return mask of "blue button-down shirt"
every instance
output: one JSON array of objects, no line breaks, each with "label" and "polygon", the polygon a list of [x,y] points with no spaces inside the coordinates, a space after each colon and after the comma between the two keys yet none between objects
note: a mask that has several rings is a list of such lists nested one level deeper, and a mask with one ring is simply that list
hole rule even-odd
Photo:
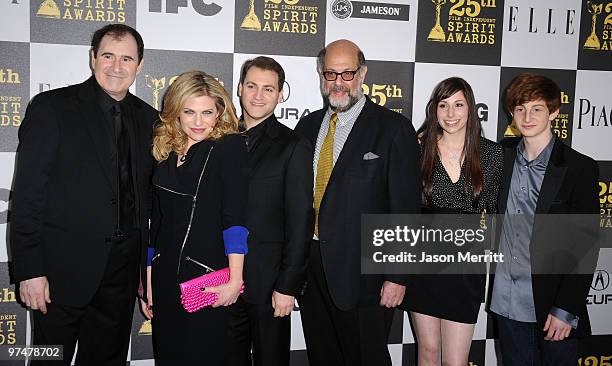
[{"label": "blue button-down shirt", "polygon": [[[523,140],[519,143],[511,180],[499,249],[507,260],[497,264],[491,302],[491,311],[510,319],[525,322],[536,322],[536,318],[532,287],[530,253],[530,245],[536,208],[541,187],[556,138],[553,137],[543,151],[533,161],[528,161],[525,157],[525,149]],[[573,326],[577,326],[577,317],[559,308],[552,308],[549,313]]]}]

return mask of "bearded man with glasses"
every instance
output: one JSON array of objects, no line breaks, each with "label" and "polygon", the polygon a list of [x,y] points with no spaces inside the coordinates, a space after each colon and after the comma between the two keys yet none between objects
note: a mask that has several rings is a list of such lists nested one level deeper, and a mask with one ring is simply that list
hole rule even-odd
[{"label": "bearded man with glasses", "polygon": [[315,148],[313,163],[314,179],[315,234],[310,245],[310,261],[307,273],[307,285],[303,295],[298,299],[310,365],[391,365],[387,342],[395,307],[403,301],[406,277],[399,275],[362,275],[360,264],[360,231],[361,215],[369,213],[416,213],[420,210],[421,190],[419,167],[419,152],[415,131],[410,121],[401,115],[377,105],[364,96],[361,86],[367,73],[366,59],[358,46],[347,40],[337,40],[319,52],[317,61],[321,92],[326,106],[299,121],[296,131],[310,140]]}]

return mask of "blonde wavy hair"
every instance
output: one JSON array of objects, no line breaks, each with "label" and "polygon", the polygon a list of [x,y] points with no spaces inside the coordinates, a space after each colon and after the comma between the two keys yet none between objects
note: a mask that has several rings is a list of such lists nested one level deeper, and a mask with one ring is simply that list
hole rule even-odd
[{"label": "blonde wavy hair", "polygon": [[216,124],[207,139],[217,140],[226,135],[238,132],[238,120],[234,106],[229,95],[221,83],[211,76],[201,71],[189,71],[179,75],[169,87],[163,98],[163,106],[160,115],[160,122],[154,131],[152,150],[154,158],[159,162],[166,160],[171,152],[182,153],[187,143],[187,136],[183,131],[180,125],[179,116],[185,103],[191,97],[208,96],[215,99],[217,109],[219,113]]}]

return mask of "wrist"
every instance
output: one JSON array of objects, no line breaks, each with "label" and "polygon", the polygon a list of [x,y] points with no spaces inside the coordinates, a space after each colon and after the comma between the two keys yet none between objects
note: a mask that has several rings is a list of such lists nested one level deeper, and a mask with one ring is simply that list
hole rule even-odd
[{"label": "wrist", "polygon": [[228,283],[233,286],[242,286],[243,282],[242,278],[230,278],[229,282]]}]

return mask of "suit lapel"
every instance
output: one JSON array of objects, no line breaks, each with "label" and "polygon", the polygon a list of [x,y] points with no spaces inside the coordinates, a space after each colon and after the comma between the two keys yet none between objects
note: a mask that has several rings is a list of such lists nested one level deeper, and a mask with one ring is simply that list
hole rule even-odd
[{"label": "suit lapel", "polygon": [[104,113],[97,104],[97,96],[93,85],[94,81],[93,77],[80,85],[79,98],[79,105],[81,113],[81,120],[87,130],[93,146],[105,176],[108,182],[115,191],[116,183],[111,168],[113,150],[112,145],[113,138],[110,134],[110,130],[107,125],[108,123],[104,118]]},{"label": "suit lapel", "polygon": [[499,192],[498,199],[498,206],[500,214],[504,214],[506,210],[509,191],[510,186],[513,172],[514,165],[516,158],[517,150],[516,146],[515,146],[505,148],[504,159],[503,176],[502,185]]},{"label": "suit lapel", "polygon": [[[351,157],[355,156],[356,151],[361,145],[362,138],[366,135],[364,129],[366,128],[368,116],[370,109],[370,102],[366,96],[366,101],[362,110],[354,124],[340,153],[335,165],[334,166],[327,187],[326,192],[337,177],[342,176],[348,165]],[[322,200],[325,201],[325,195]]]},{"label": "suit lapel", "polygon": [[313,117],[302,126],[301,131],[302,135],[309,140],[314,148],[316,146],[318,134],[320,129],[326,112],[329,106],[324,106],[324,108],[320,110],[313,112]]},{"label": "suit lapel", "polygon": [[557,194],[563,182],[566,173],[567,167],[564,162],[563,155],[563,144],[560,139],[555,137],[556,140],[546,170],[540,191],[540,193],[536,208],[535,214],[548,213],[553,201]]}]

